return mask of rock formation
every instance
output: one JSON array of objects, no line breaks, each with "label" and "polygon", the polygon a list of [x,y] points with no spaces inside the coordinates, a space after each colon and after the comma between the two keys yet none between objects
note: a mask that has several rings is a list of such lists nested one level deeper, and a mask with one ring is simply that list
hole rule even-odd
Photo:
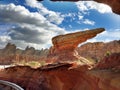
[{"label": "rock formation", "polygon": [[[4,69],[0,70],[0,80],[6,80],[15,83],[19,85],[26,90],[119,90],[120,88],[120,55],[119,53],[110,55],[110,57],[108,53],[108,57],[102,60],[98,63],[92,66],[84,60],[87,60],[84,58],[78,62],[73,62],[73,58],[74,59],[78,56],[77,60],[79,57],[74,51],[78,44],[83,42],[90,38],[94,37],[95,36],[99,33],[105,30],[102,28],[99,29],[90,30],[79,32],[63,35],[57,36],[52,39],[53,45],[53,46],[50,50],[50,52],[47,58],[51,60],[53,60],[54,59],[59,61],[64,60],[71,60],[72,63],[66,62],[61,62],[49,64],[35,69],[28,66],[17,66],[11,67]],[[24,53],[26,52],[26,54],[33,54],[34,49],[32,48],[27,47],[25,52]]]},{"label": "rock formation", "polygon": [[15,53],[16,47],[14,44],[8,43],[4,49],[3,48],[2,53],[4,53],[8,55],[13,54]]},{"label": "rock formation", "polygon": [[[90,70],[87,67],[87,65],[79,65],[74,68],[70,68],[73,67],[73,64],[63,63],[59,63],[54,65],[55,64],[45,66],[40,68],[34,69],[27,66],[17,66],[4,69],[6,70],[1,70],[0,73],[0,79],[2,80],[6,80],[17,84],[24,88],[26,90],[119,90],[120,88],[120,70],[118,71],[111,70],[111,68],[107,69],[102,69],[102,70],[98,68],[94,68]],[[120,56],[120,55],[118,56],[119,58]],[[117,59],[116,57],[115,61]],[[106,65],[108,65],[107,62]]]},{"label": "rock formation", "polygon": [[0,64],[11,64],[15,62],[19,62],[23,61],[27,62],[32,61],[40,61],[45,60],[49,51],[48,49],[35,50],[33,47],[27,47],[25,48],[27,49],[23,50],[16,48],[16,46],[14,44],[8,43],[5,48],[0,50]]},{"label": "rock formation", "polygon": [[[98,2],[99,3],[103,3],[108,5],[112,8],[113,12],[120,15],[120,0],[92,0]],[[71,1],[75,2],[80,1],[92,1],[90,0],[50,0],[53,1]],[[40,0],[38,0],[38,1],[39,1]]]},{"label": "rock formation", "polygon": [[100,60],[102,60],[104,56],[107,56],[107,54],[118,53],[120,53],[120,40],[113,40],[115,41],[107,42],[108,43],[103,42],[99,42],[89,43],[91,42],[82,45],[76,49],[79,55],[86,58],[86,59],[95,60],[97,62]]},{"label": "rock formation", "polygon": [[52,38],[52,41],[53,45],[50,50],[50,52],[48,56],[49,58],[53,58],[52,62],[53,61],[58,61],[56,62],[61,61],[71,61],[80,59],[80,58],[76,50],[75,49],[77,48],[78,44],[79,44],[86,41],[87,40],[94,37],[99,33],[103,32],[104,30],[103,28],[99,28],[97,29],[89,30],[73,33],[72,33],[64,35],[60,35]]},{"label": "rock formation", "polygon": [[104,59],[100,61],[96,66],[96,68],[103,69],[108,69],[119,70],[120,72],[120,53],[116,53],[109,55],[103,58]]},{"label": "rock formation", "polygon": [[[46,60],[47,58],[47,54],[48,56],[49,50],[47,49],[35,50],[34,48],[30,47],[26,47],[26,49],[25,50],[17,49],[19,48],[15,49],[16,47],[15,45],[8,43],[10,44],[7,44],[5,48],[0,50],[0,64],[10,64],[14,62],[25,60],[26,62],[29,61],[39,61]],[[98,62],[98,61],[103,59],[103,56],[106,56],[109,52],[110,54],[115,53],[120,53],[120,40],[115,41],[117,40],[109,42],[108,43],[100,42],[88,43],[84,44],[81,46],[77,48],[76,49],[77,53],[78,51],[78,55],[76,54],[77,56],[81,55],[80,56],[84,57],[89,60],[91,61],[91,59],[94,63],[94,61]],[[15,46],[12,50],[11,46]]]}]

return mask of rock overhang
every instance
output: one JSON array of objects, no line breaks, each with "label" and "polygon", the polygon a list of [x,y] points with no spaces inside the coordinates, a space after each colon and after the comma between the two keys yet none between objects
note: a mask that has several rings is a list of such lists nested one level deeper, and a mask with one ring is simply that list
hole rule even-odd
[{"label": "rock overhang", "polygon": [[75,50],[79,44],[85,42],[85,41],[94,37],[98,34],[106,30],[103,28],[95,28],[97,29],[86,30],[78,32],[66,34],[64,35],[59,35],[52,38],[52,41],[53,45],[50,49],[50,51],[48,55],[48,58],[51,59],[49,60],[54,62],[69,61],[82,60],[81,62],[87,61],[87,60],[80,56],[79,56],[77,51]]}]

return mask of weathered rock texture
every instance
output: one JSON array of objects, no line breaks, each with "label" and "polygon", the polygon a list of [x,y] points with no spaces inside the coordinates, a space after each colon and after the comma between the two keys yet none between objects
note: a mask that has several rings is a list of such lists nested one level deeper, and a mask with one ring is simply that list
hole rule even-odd
[{"label": "weathered rock texture", "polygon": [[96,66],[96,68],[103,69],[107,69],[120,70],[120,53],[115,53],[111,55],[109,55],[103,58],[104,59],[100,61]]},{"label": "weathered rock texture", "polygon": [[78,44],[79,44],[86,41],[87,40],[94,37],[99,33],[103,32],[105,30],[102,28],[98,28],[96,29],[83,31],[74,33],[72,33],[64,35],[60,35],[52,38],[52,41],[53,45],[50,50],[48,57],[54,59],[51,61],[69,61],[76,60],[80,59],[80,57],[75,49],[77,48]]},{"label": "weathered rock texture", "polygon": [[[14,62],[25,60],[26,62],[29,61],[35,60],[36,61],[46,60],[46,58],[48,54],[49,50],[48,49],[42,50],[44,49],[40,50],[35,50],[34,48],[30,47],[31,48],[27,47],[25,50],[15,49],[17,47],[13,44],[8,43],[6,47],[5,48],[0,50],[0,64],[10,64]],[[89,59],[98,61],[104,58],[102,57],[107,55],[107,53],[113,54],[111,53],[120,53],[120,42],[119,40],[117,41],[113,41],[106,43],[101,42],[89,43],[85,44],[81,46],[76,49],[79,55],[88,59],[89,61]],[[15,48],[10,48],[13,47]]]},{"label": "weathered rock texture", "polygon": [[[118,53],[116,54],[111,54],[113,55],[108,54],[106,58],[100,61],[99,63],[92,66],[91,66],[89,62],[84,58],[80,57],[80,61],[78,62],[63,63],[59,62],[55,64],[49,64],[45,66],[40,67],[35,69],[28,66],[17,66],[11,67],[4,69],[0,70],[0,79],[2,80],[6,80],[17,84],[24,88],[26,90],[119,90],[120,88],[120,62],[120,54]],[[105,30],[101,28],[102,29],[97,29],[86,31],[79,32],[65,35],[61,35],[53,38],[52,40],[54,45],[53,46],[50,50],[50,52],[47,58],[51,60],[53,60],[54,59],[59,61],[64,60],[74,60],[75,58],[79,59],[79,57],[77,53],[76,55],[75,49],[79,43],[86,41],[86,40],[95,36],[99,33]],[[10,46],[9,47],[9,43],[6,47],[12,48],[9,50],[5,48],[4,51],[5,52],[9,55],[10,53],[16,51],[16,48],[14,45]],[[28,48],[28,46],[24,52],[25,53],[28,55],[34,54],[33,51],[35,50],[32,48]],[[17,52],[21,53],[22,52],[18,51]]]},{"label": "weathered rock texture", "polygon": [[49,51],[48,49],[35,50],[33,47],[26,47],[26,49],[25,50],[17,49],[15,45],[10,43],[8,43],[5,48],[0,50],[0,64],[11,64],[15,62],[19,62],[24,61],[26,62],[31,61],[40,61],[45,60]]},{"label": "weathered rock texture", "polygon": [[[114,13],[119,14],[120,14],[120,0],[92,0],[98,2],[99,3],[103,3],[108,5],[111,6],[112,9]],[[50,0],[53,1],[71,1],[75,2],[80,1],[92,1],[90,0]],[[40,0],[38,0],[38,1],[39,1]]]},{"label": "weathered rock texture", "polygon": [[[27,46],[25,50],[15,49],[17,47],[13,44],[8,43],[6,47],[5,48],[0,50],[0,64],[10,64],[14,62],[21,62],[23,60],[27,61],[25,62],[32,61],[39,61],[46,60],[47,58],[47,54],[48,56],[49,51],[48,49],[36,50],[32,47],[28,48],[30,47],[28,47]],[[87,43],[77,48],[76,49],[77,53],[78,51],[78,55],[76,54],[78,56],[79,55],[86,58],[86,59],[98,62],[98,61],[104,59],[102,58],[108,54],[116,53],[120,53],[120,40],[114,40],[116,41],[112,41],[107,43],[101,42]],[[11,48],[12,47],[14,48]]]},{"label": "weathered rock texture", "polygon": [[76,49],[77,50],[79,55],[86,58],[91,60],[95,60],[97,63],[100,59],[101,61],[105,55],[106,56],[113,53],[120,53],[120,40],[114,40],[116,41],[106,42],[108,43],[101,42],[87,43],[81,46]]},{"label": "weathered rock texture", "polygon": [[[26,90],[119,90],[120,88],[120,70],[116,71],[115,69],[115,71],[110,68],[108,69],[104,69],[100,70],[99,68],[96,68],[89,70],[87,65],[79,65],[74,68],[70,68],[73,67],[74,67],[73,64],[64,63],[62,64],[59,63],[59,64],[48,65],[40,68],[35,69],[25,66],[18,66],[5,69],[0,71],[0,79],[5,80],[7,80],[15,83],[19,85],[25,89]],[[114,62],[112,58],[108,61],[112,62],[110,63]],[[118,58],[114,59],[114,60],[118,59]],[[107,62],[106,65],[108,65]],[[118,56],[119,57],[120,57],[120,55]],[[120,65],[120,62],[119,63]]]}]

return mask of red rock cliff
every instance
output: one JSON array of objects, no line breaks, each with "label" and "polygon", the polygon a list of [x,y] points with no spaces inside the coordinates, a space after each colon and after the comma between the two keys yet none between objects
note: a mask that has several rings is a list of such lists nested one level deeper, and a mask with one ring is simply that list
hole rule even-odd
[{"label": "red rock cliff", "polygon": [[120,70],[120,53],[115,53],[111,55],[109,55],[104,57],[103,60],[100,61],[96,66],[96,68],[103,69],[107,69]]},{"label": "red rock cliff", "polygon": [[87,66],[83,65],[84,66],[79,65],[75,68],[70,69],[72,66],[72,64],[66,64],[68,63],[60,64],[59,62],[59,64],[51,66],[44,67],[36,69],[31,68],[26,66],[19,66],[8,68],[4,70],[0,71],[0,79],[5,80],[7,80],[15,83],[19,85],[25,89],[26,90],[119,90],[120,88],[120,73],[119,71],[115,72],[109,69],[110,70],[103,70],[95,69],[91,70],[87,69]]},{"label": "red rock cliff", "polygon": [[119,53],[120,53],[120,40],[114,40],[116,41],[106,42],[108,43],[101,42],[87,43],[81,46],[76,49],[77,50],[79,55],[84,57],[88,59],[99,61],[103,59],[105,55],[106,56],[108,55],[106,54]]}]

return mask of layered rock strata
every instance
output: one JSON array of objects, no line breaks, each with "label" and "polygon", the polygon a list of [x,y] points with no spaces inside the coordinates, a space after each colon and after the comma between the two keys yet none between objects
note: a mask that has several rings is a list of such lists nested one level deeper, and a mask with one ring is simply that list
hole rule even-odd
[{"label": "layered rock strata", "polygon": [[83,31],[74,33],[72,33],[64,35],[60,35],[52,38],[52,41],[53,45],[50,49],[50,51],[48,55],[49,60],[50,58],[54,60],[51,61],[71,61],[80,59],[80,56],[79,56],[77,51],[75,50],[80,43],[85,42],[85,41],[94,37],[98,34],[104,31],[104,28],[98,28],[96,29]]},{"label": "layered rock strata", "polygon": [[[79,57],[78,55],[74,54],[75,53],[75,49],[79,43],[81,43],[92,37],[96,36],[96,35],[105,30],[102,28],[98,29],[90,30],[64,35],[61,35],[53,38],[52,40],[53,42],[53,46],[50,50],[49,55],[50,56],[46,57],[52,61],[54,57],[54,59],[59,61],[59,62],[46,65],[35,69],[28,66],[17,66],[11,67],[4,69],[0,70],[0,79],[2,80],[6,80],[17,84],[24,88],[26,90],[119,90],[120,88],[120,71],[119,67],[120,63],[120,56],[119,54],[115,54],[109,55],[108,56],[106,59],[100,60],[102,61],[97,64],[92,66],[87,61],[85,58]],[[68,62],[61,63],[62,60],[71,60],[72,63],[68,63]],[[77,56],[80,61],[81,62],[73,62],[74,60]],[[73,41],[75,43],[72,43],[72,39]]]},{"label": "layered rock strata", "polygon": [[79,55],[86,58],[86,59],[93,60],[97,62],[98,62],[104,58],[104,56],[110,55],[114,53],[120,53],[120,40],[113,40],[115,41],[107,42],[94,42],[92,43],[90,42],[82,45],[75,50],[77,50]]},{"label": "layered rock strata", "polygon": [[46,58],[49,51],[48,49],[35,50],[35,48],[31,47],[26,47],[26,49],[24,50],[18,49],[15,45],[15,44],[8,43],[5,48],[1,49],[0,50],[0,64],[9,64],[18,63],[24,61],[24,62],[35,61],[39,61],[37,62],[41,61],[45,61]]},{"label": "layered rock strata", "polygon": [[17,84],[24,88],[26,90],[119,90],[120,88],[120,71],[117,71],[117,72],[110,69],[103,69],[101,70],[97,68],[98,69],[93,69],[89,70],[87,65],[79,65],[74,68],[70,68],[74,66],[73,65],[68,63],[64,63],[64,64],[59,63],[54,65],[55,64],[50,65],[35,69],[25,66],[18,66],[5,69],[0,71],[0,79],[5,80],[16,83]]},{"label": "layered rock strata", "polygon": [[109,55],[104,57],[103,60],[100,61],[96,66],[96,68],[101,69],[106,69],[119,70],[120,72],[120,53],[115,53],[111,55]]},{"label": "layered rock strata", "polygon": [[[49,49],[35,50],[34,48],[30,47],[26,47],[26,49],[25,50],[15,49],[13,49],[17,47],[13,44],[8,43],[5,48],[0,50],[0,64],[10,64],[14,62],[21,62],[23,60],[27,61],[25,62],[34,61],[39,61],[46,60],[47,58],[48,52],[49,54]],[[120,40],[113,40],[115,41],[107,42],[108,43],[100,42],[88,43],[84,44],[81,46],[77,48],[76,49],[77,53],[78,51],[78,55],[79,55],[86,58],[86,59],[91,60],[97,62],[103,59],[103,57],[107,55],[107,54],[120,53]],[[10,47],[14,46],[13,47],[13,48]]]}]

